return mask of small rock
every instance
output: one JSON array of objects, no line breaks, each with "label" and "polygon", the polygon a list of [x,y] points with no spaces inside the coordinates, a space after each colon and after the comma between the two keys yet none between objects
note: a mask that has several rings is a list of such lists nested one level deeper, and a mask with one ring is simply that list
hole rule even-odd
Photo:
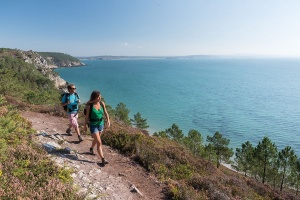
[{"label": "small rock", "polygon": [[61,148],[61,146],[56,143],[52,142],[48,142],[48,143],[43,144],[43,146],[47,152],[51,152],[56,151],[56,150]]},{"label": "small rock", "polygon": [[137,189],[135,185],[131,185],[130,190],[131,192],[135,192],[142,196],[144,195]]},{"label": "small rock", "polygon": [[123,176],[126,177],[127,175],[123,173],[119,173],[119,176]]}]

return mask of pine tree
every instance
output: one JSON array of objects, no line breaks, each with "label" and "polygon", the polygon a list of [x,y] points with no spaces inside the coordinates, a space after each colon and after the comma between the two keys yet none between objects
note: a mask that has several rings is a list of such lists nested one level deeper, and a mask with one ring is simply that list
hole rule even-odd
[{"label": "pine tree", "polygon": [[171,128],[167,129],[166,129],[165,133],[166,131],[167,135],[169,135],[170,138],[175,141],[180,143],[180,141],[181,143],[184,137],[184,134],[182,132],[176,124],[173,124]]},{"label": "pine tree", "polygon": [[153,136],[164,138],[170,139],[169,135],[164,131],[159,131],[158,133],[156,132],[153,133]]},{"label": "pine tree", "polygon": [[115,115],[117,117],[126,124],[129,125],[130,125],[130,120],[128,115],[129,115],[130,110],[128,108],[127,109],[125,104],[121,102],[121,103],[118,104],[115,111],[116,112]]},{"label": "pine tree", "polygon": [[236,148],[236,156],[234,160],[235,160],[236,164],[236,166],[233,166],[236,170],[241,171],[243,171],[245,176],[247,176],[247,172],[250,171],[253,163],[254,149],[252,145],[248,140],[247,142],[242,144],[242,148]]},{"label": "pine tree", "polygon": [[140,113],[138,111],[138,113],[134,115],[134,119],[130,119],[130,120],[132,123],[132,124],[138,128],[143,129],[147,129],[149,127],[147,123],[147,119],[144,119],[142,118]]},{"label": "pine tree", "polygon": [[277,156],[277,148],[275,144],[271,142],[271,141],[268,137],[264,137],[262,141],[260,142],[259,143],[255,149],[255,161],[258,167],[258,170],[262,179],[262,183],[265,183],[266,178],[267,174],[267,170],[270,169],[272,164],[271,163],[275,161],[275,159]]},{"label": "pine tree", "polygon": [[296,188],[296,196],[298,195],[300,186],[300,158],[298,159],[294,162],[292,166],[292,170],[290,175],[289,177],[290,181],[290,185],[294,188]]},{"label": "pine tree", "polygon": [[213,161],[217,160],[216,153],[216,152],[213,146],[211,145],[213,144],[208,143],[210,144],[205,145],[204,150],[204,157],[206,157],[209,161]]},{"label": "pine tree", "polygon": [[280,191],[282,191],[283,187],[283,185],[287,171],[291,170],[293,164],[296,160],[296,156],[293,149],[289,146],[288,146],[284,148],[284,149],[280,151],[278,155],[280,163],[280,166],[282,170],[282,174],[280,187]]},{"label": "pine tree", "polygon": [[207,142],[209,142],[213,147],[216,153],[217,159],[217,168],[218,168],[223,160],[225,163],[229,163],[230,162],[230,158],[233,154],[233,149],[228,147],[230,140],[225,138],[223,138],[222,134],[221,134],[218,132],[216,132],[213,137],[207,136]]},{"label": "pine tree", "polygon": [[189,148],[192,152],[195,155],[199,155],[201,151],[203,148],[203,143],[202,145],[203,139],[199,131],[192,129],[189,132],[187,137],[184,137],[184,142],[185,146]]}]

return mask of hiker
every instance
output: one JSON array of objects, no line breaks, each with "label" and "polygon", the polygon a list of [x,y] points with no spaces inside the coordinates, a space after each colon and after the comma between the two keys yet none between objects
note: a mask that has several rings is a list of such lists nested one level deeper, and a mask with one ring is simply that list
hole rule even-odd
[{"label": "hiker", "polygon": [[88,124],[89,124],[90,131],[93,138],[93,141],[90,150],[90,154],[94,154],[93,148],[97,143],[97,151],[102,160],[102,164],[108,164],[108,162],[104,157],[102,147],[101,135],[102,135],[104,128],[104,118],[103,114],[105,115],[107,126],[108,128],[110,125],[110,119],[106,109],[105,104],[101,99],[101,95],[99,91],[94,91],[91,93],[90,100],[87,102],[86,107],[86,112],[85,119],[84,130],[86,133]]},{"label": "hiker", "polygon": [[72,136],[71,129],[73,126],[80,142],[83,141],[82,136],[81,138],[79,126],[77,121],[78,117],[78,105],[80,102],[80,100],[79,95],[75,92],[76,88],[74,84],[69,84],[67,88],[69,93],[65,93],[62,98],[62,106],[66,106],[66,109],[67,113],[70,123],[68,128],[66,131],[67,134],[71,136]]}]

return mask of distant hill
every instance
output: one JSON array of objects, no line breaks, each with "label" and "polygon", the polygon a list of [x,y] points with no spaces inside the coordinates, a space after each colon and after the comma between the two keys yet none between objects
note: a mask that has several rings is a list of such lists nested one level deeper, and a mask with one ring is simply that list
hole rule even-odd
[{"label": "distant hill", "polygon": [[183,59],[200,58],[208,58],[215,57],[217,56],[203,55],[197,55],[179,56],[115,56],[106,55],[102,56],[97,56],[81,57],[77,57],[81,60],[128,60],[135,59],[133,60],[144,59]]},{"label": "distant hill", "polygon": [[68,67],[81,66],[85,66],[85,64],[81,62],[78,58],[76,58],[64,53],[52,52],[38,52],[38,54],[42,56],[48,63],[50,65],[56,66],[59,67]]}]

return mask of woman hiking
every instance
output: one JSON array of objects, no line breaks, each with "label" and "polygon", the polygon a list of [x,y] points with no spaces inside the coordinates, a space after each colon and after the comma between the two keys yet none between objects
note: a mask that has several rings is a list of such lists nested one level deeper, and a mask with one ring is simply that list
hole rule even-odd
[{"label": "woman hiking", "polygon": [[86,111],[84,127],[84,130],[86,133],[88,124],[89,124],[90,131],[93,138],[93,141],[90,150],[91,154],[95,154],[94,153],[93,149],[96,144],[97,146],[97,151],[102,161],[102,164],[108,164],[108,162],[104,157],[102,147],[101,135],[102,135],[104,128],[104,120],[103,116],[104,114],[106,119],[107,125],[107,127],[110,127],[110,119],[106,109],[105,104],[101,99],[101,95],[99,91],[94,91],[91,93],[90,100],[87,102],[86,107]]}]

